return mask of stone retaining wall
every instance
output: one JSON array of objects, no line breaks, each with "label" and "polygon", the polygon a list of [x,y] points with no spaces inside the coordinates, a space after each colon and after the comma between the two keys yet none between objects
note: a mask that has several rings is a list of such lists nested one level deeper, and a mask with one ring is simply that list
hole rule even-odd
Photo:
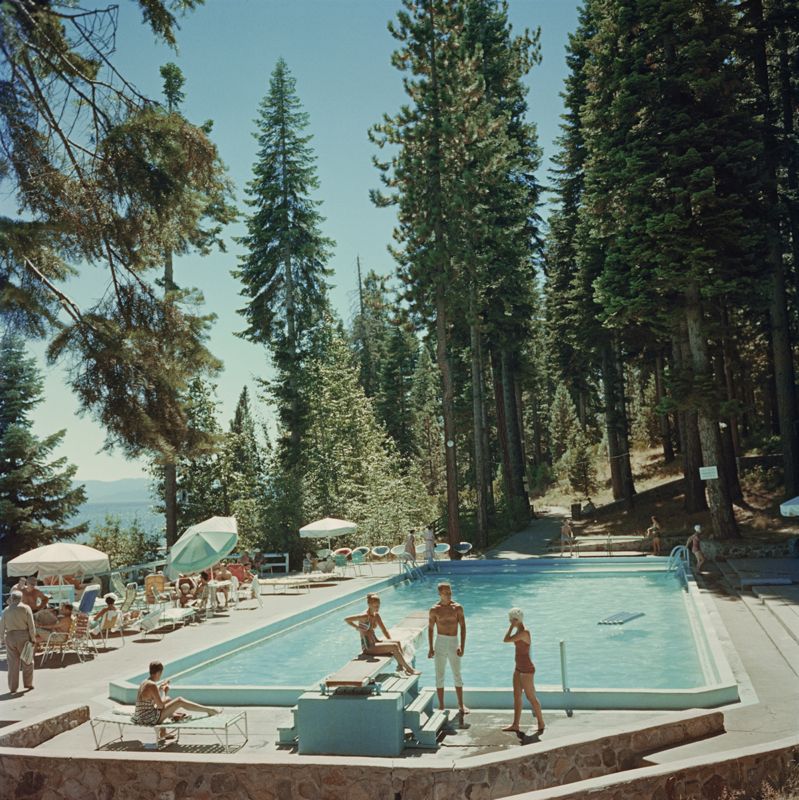
[{"label": "stone retaining wall", "polygon": [[588,781],[579,786],[574,785],[514,795],[505,800],[627,800],[718,800],[732,797],[739,791],[750,797],[755,796],[763,784],[767,783],[774,787],[781,785],[790,774],[795,776],[799,757],[799,741],[795,737],[759,746],[684,760],[678,763],[654,766],[636,770],[634,775],[606,776]]},{"label": "stone retaining wall", "polygon": [[231,755],[159,754],[120,752],[63,753],[0,748],[0,785],[3,797],[37,800],[72,798],[83,800],[212,800],[373,800],[449,800],[455,798],[486,800],[592,778],[639,766],[645,753],[723,732],[723,714],[717,711],[676,713],[649,727],[611,731],[605,736],[587,742],[578,737],[560,741],[558,745],[534,745],[503,753],[414,765],[412,759],[379,759],[328,757],[305,757],[274,754],[258,757],[248,751]]},{"label": "stone retaining wall", "polygon": [[36,717],[15,723],[2,730],[0,737],[0,748],[33,748],[46,741],[62,733],[87,722],[90,718],[88,706],[69,707],[49,712]]}]

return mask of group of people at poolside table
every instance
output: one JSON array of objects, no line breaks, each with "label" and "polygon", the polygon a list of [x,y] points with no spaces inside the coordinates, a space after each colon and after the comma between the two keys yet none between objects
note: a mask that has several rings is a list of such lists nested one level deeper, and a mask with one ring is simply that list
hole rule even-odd
[{"label": "group of people at poolside table", "polygon": [[[428,624],[428,659],[434,659],[436,689],[439,708],[444,709],[445,672],[448,663],[452,673],[459,713],[462,717],[470,712],[464,703],[461,665],[466,643],[466,621],[463,607],[453,600],[451,585],[447,582],[439,582],[438,587],[439,600],[429,609]],[[538,725],[537,734],[543,733],[545,726],[541,706],[535,692],[534,681],[535,667],[530,657],[531,633],[524,625],[522,609],[514,608],[509,611],[509,626],[503,638],[503,642],[515,644],[515,667],[513,675],[514,707],[513,721],[502,730],[521,734],[520,727],[524,694],[532,707]],[[394,657],[402,670],[411,675],[419,673],[406,658],[401,642],[391,639],[380,614],[380,596],[373,593],[367,595],[367,607],[364,613],[346,617],[345,622],[359,632],[362,652],[369,655],[386,655]],[[384,639],[378,639],[378,632],[382,633]]]}]

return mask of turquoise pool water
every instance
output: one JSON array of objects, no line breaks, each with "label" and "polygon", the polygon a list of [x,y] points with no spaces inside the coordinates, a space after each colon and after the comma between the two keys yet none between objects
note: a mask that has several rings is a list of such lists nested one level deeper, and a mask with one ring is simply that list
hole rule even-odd
[{"label": "turquoise pool water", "polygon": [[[533,635],[532,657],[536,665],[536,685],[560,685],[559,639],[566,640],[569,680],[571,688],[691,689],[706,683],[694,641],[685,592],[673,574],[662,572],[550,572],[521,570],[510,574],[478,572],[443,576],[453,585],[454,598],[464,606],[467,620],[467,642],[462,667],[466,687],[501,688],[509,686],[513,670],[513,646],[502,643],[509,608],[519,605],[525,612],[525,620]],[[311,686],[358,654],[358,634],[343,622],[344,616],[360,612],[366,602],[358,601],[175,676],[175,684],[197,686]],[[411,612],[428,608],[436,599],[436,576],[430,575],[422,582],[400,584],[381,592],[383,619],[390,628]],[[644,616],[620,626],[598,626],[598,620],[621,611],[644,611]],[[416,666],[423,671],[422,686],[433,686],[433,663],[426,658],[426,644],[417,651]]]}]

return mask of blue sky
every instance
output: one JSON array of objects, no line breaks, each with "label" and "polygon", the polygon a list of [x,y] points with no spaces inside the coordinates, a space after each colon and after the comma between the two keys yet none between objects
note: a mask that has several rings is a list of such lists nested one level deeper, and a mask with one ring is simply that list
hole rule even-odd
[{"label": "blue sky", "polygon": [[[206,5],[181,20],[178,53],[154,43],[133,2],[121,3],[115,64],[146,95],[161,97],[160,66],[170,60],[178,64],[186,75],[184,113],[193,123],[214,120],[213,137],[235,183],[238,206],[244,212],[244,186],[250,177],[256,150],[253,122],[276,60],[282,55],[297,81],[297,91],[309,116],[319,178],[323,233],[337,242],[332,260],[332,304],[346,322],[352,317],[357,283],[354,262],[359,255],[363,269],[389,274],[394,268],[386,247],[391,240],[393,212],[371,206],[367,192],[380,186],[366,132],[385,112],[393,113],[405,99],[399,74],[388,62],[396,44],[385,27],[400,6],[399,0],[207,0]],[[232,239],[243,232],[240,221],[226,230],[227,253],[179,258],[174,267],[178,284],[198,287],[205,295],[207,308],[218,315],[209,346],[226,365],[217,382],[222,415],[226,425],[244,384],[257,394],[256,378],[268,375],[266,351],[233,335],[244,326],[236,311],[243,303],[236,280],[230,274],[240,250]],[[511,21],[516,30],[541,26],[543,62],[528,75],[530,119],[536,123],[545,157],[544,171],[549,164],[563,108],[559,95],[564,78],[566,37],[577,25],[577,0],[510,0]],[[64,381],[64,370],[59,365],[47,370],[44,401],[35,414],[35,430],[41,435],[66,427],[66,437],[58,453],[78,465],[78,478],[110,480],[143,475],[143,463],[127,460],[119,453],[100,453],[104,432],[90,417],[78,417],[78,405]],[[87,270],[67,288],[79,302],[85,303],[103,293],[105,276],[98,270]],[[44,369],[43,346],[31,347]],[[269,407],[258,408],[264,418],[270,418]]]}]

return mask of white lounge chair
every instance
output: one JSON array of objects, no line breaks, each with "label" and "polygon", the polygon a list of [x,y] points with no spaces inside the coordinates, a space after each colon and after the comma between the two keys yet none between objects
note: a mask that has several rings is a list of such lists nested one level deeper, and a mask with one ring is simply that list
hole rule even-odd
[{"label": "white lounge chair", "polygon": [[[244,711],[223,712],[212,716],[190,715],[185,719],[177,722],[171,721],[150,726],[145,726],[131,722],[132,712],[121,709],[113,709],[96,716],[90,720],[93,735],[97,749],[123,739],[123,726],[151,728],[158,737],[158,729],[165,727],[176,733],[176,739],[168,741],[170,745],[179,744],[181,732],[196,734],[214,734],[227,753],[240,748],[248,741],[247,717]],[[105,730],[108,725],[116,727],[118,736],[103,742]],[[236,735],[236,741],[231,743],[231,734]]]},{"label": "white lounge chair", "polygon": [[[144,634],[144,638],[149,638],[150,634],[155,632],[164,627],[162,620],[163,608],[160,606],[140,617],[136,622],[134,626],[140,633]],[[159,638],[163,639],[163,633],[162,631]]]}]

